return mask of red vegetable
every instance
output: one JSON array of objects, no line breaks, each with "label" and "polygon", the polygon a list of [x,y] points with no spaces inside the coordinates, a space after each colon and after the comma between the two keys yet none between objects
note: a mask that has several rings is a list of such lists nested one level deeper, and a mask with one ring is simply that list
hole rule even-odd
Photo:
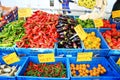
[{"label": "red vegetable", "polygon": [[108,20],[103,20],[103,26],[100,28],[116,28],[116,24],[110,24],[110,21]]},{"label": "red vegetable", "polygon": [[112,30],[108,30],[103,33],[102,34],[105,39],[110,47],[113,49],[120,49],[120,31],[118,31],[114,28],[110,29]]},{"label": "red vegetable", "polygon": [[[16,43],[17,45],[17,47],[34,48],[52,48],[54,47],[54,43],[58,41],[56,40],[58,36],[56,29],[56,25],[58,24],[58,15],[54,14],[50,14],[42,11],[36,11],[31,17],[27,18],[27,20],[25,24],[24,25],[25,29],[25,33],[26,35],[21,39],[22,40]],[[24,44],[21,43],[23,42]]]}]

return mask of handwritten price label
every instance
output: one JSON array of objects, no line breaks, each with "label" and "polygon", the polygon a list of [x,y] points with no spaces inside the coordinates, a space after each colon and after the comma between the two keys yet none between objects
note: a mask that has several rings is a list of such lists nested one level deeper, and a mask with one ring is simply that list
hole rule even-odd
[{"label": "handwritten price label", "polygon": [[16,62],[20,61],[20,60],[16,53],[14,53],[16,52],[12,53],[2,57],[2,58],[6,64],[12,64]]},{"label": "handwritten price label", "polygon": [[78,25],[74,28],[76,32],[82,41],[83,40],[87,37],[87,34],[83,29],[81,25]]},{"label": "handwritten price label", "polygon": [[50,53],[46,54],[38,54],[38,58],[40,63],[49,62],[55,62],[55,60],[54,53]]},{"label": "handwritten price label", "polygon": [[18,10],[18,14],[19,18],[22,17],[30,17],[32,14],[32,12],[31,8],[22,8]]},{"label": "handwritten price label", "polygon": [[112,14],[112,18],[120,17],[120,10],[116,10],[118,11],[113,11]]},{"label": "handwritten price label", "polygon": [[77,58],[78,63],[80,61],[91,61],[92,59],[93,53],[91,52],[81,52],[83,53],[78,53]]},{"label": "handwritten price label", "polygon": [[120,66],[120,57],[117,62],[117,64],[119,64]]},{"label": "handwritten price label", "polygon": [[94,20],[94,23],[96,27],[102,27],[103,25],[103,20],[101,19],[98,19]]}]

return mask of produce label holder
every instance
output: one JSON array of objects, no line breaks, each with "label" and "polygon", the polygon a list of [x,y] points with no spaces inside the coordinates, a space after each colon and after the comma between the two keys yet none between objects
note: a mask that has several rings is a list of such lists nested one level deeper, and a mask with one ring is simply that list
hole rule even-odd
[{"label": "produce label holder", "polygon": [[102,25],[103,27],[103,20],[101,19],[95,19],[94,21],[95,27],[100,28]]},{"label": "produce label holder", "polygon": [[120,57],[117,62],[117,64],[119,64],[120,66]]},{"label": "produce label holder", "polygon": [[78,53],[77,58],[77,62],[82,61],[91,61],[92,60],[93,52],[80,52],[82,53]]},{"label": "produce label holder", "polygon": [[7,64],[12,64],[16,62],[19,62],[20,60],[20,59],[15,52],[12,53],[7,55],[2,57],[2,58],[5,62]]},{"label": "produce label holder", "polygon": [[32,14],[32,9],[30,8],[22,8],[18,10],[18,14],[19,18],[24,17],[30,17]]},{"label": "produce label holder", "polygon": [[38,58],[40,63],[52,62],[56,62],[55,61],[54,53],[49,53],[45,54],[38,54]]},{"label": "produce label holder", "polygon": [[81,25],[78,25],[74,28],[77,34],[80,38],[82,40],[84,40],[87,36],[87,34],[83,29]]}]

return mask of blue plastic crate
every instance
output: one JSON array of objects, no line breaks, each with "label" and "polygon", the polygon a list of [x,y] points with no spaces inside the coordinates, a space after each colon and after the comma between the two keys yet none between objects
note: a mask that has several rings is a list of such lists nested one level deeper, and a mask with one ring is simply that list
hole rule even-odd
[{"label": "blue plastic crate", "polygon": [[66,65],[66,78],[61,78],[47,77],[37,77],[27,76],[23,76],[24,71],[25,72],[29,62],[32,61],[34,63],[39,64],[39,62],[38,57],[32,56],[30,57],[29,57],[27,61],[24,65],[24,68],[23,66],[20,72],[19,72],[17,76],[17,80],[69,80],[70,78],[70,73],[69,60],[66,58],[55,58],[55,62],[47,63],[50,64],[54,64],[60,62],[61,62]]},{"label": "blue plastic crate", "polygon": [[93,31],[94,32],[97,34],[95,35],[101,39],[101,47],[100,48],[102,49],[85,49],[85,46],[84,48],[84,52],[93,52],[93,55],[96,55],[102,57],[107,56],[109,52],[109,48],[107,44],[103,38],[102,36],[97,29],[92,29],[94,28],[90,29],[85,29],[84,28],[85,32],[89,33]]},{"label": "blue plastic crate", "polygon": [[[15,76],[0,76],[0,80],[16,80],[16,76],[19,72],[23,66],[23,63],[24,65],[27,59],[26,57],[22,57],[21,59],[20,57],[20,61],[10,65],[8,66],[17,66],[17,72]],[[2,60],[2,56],[0,56],[0,62],[1,64],[5,64],[6,63]]]},{"label": "blue plastic crate", "polygon": [[14,48],[18,55],[21,56],[37,56],[38,54],[47,53],[56,53],[55,49],[56,47],[56,43],[54,47],[55,48],[19,48],[16,46],[14,47],[16,48]]},{"label": "blue plastic crate", "polygon": [[119,31],[120,29],[120,22],[115,22],[114,19],[111,18],[110,21],[111,24],[114,24],[112,23],[116,24],[116,27]]},{"label": "blue plastic crate", "polygon": [[[111,56],[114,55],[112,56],[116,55],[120,55],[120,49],[111,49],[109,45],[107,43],[106,41],[106,43],[108,46],[110,50],[108,54],[108,56]],[[102,33],[106,31],[107,30],[112,30],[109,28],[105,29],[100,29],[99,31]],[[103,36],[101,37],[105,40]],[[102,35],[102,34],[101,33],[101,35]]]},{"label": "blue plastic crate", "polygon": [[15,48],[15,50],[19,56],[37,56],[38,54],[47,53],[53,53],[51,52],[55,53],[55,49],[51,49],[47,48],[46,49],[42,48]]},{"label": "blue plastic crate", "polygon": [[56,44],[57,49],[56,50],[56,54],[57,52],[56,56],[67,57],[76,57],[78,53],[79,52],[83,52],[83,46],[81,42],[81,48],[58,48],[58,45]]},{"label": "blue plastic crate", "polygon": [[119,66],[116,64],[118,60],[120,57],[120,56],[110,56],[109,59],[108,59],[111,64],[112,66],[113,64],[114,70],[115,68],[117,72],[118,71],[120,75],[120,66]]},{"label": "blue plastic crate", "polygon": [[0,55],[5,55],[15,52],[15,49],[12,47],[0,47]]},{"label": "blue plastic crate", "polygon": [[92,61],[76,62],[76,58],[70,58],[69,61],[70,59],[70,64],[73,64],[71,63],[76,64],[90,64],[90,68],[88,69],[92,69],[93,67],[97,67],[98,64],[100,64],[105,67],[106,71],[106,73],[101,75],[97,77],[93,77],[89,76],[85,77],[77,76],[75,77],[70,74],[71,78],[71,80],[120,80],[120,75],[118,73],[111,65],[108,61],[106,61],[108,60],[103,57],[99,57],[97,58],[93,58]]}]

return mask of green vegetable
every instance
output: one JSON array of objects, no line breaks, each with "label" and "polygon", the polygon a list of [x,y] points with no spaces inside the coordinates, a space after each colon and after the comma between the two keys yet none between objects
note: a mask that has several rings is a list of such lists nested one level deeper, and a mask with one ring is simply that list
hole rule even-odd
[{"label": "green vegetable", "polygon": [[54,64],[45,64],[47,63],[36,64],[32,62],[29,62],[29,64],[24,74],[24,76],[35,76],[48,77],[58,77],[56,78],[66,77],[66,66],[62,63],[61,62]]},{"label": "green vegetable", "polygon": [[77,22],[77,24],[79,24],[84,28],[95,28],[95,27],[94,23],[92,19],[82,20],[78,18],[76,18]]},{"label": "green vegetable", "polygon": [[23,20],[19,20],[12,22],[7,24],[7,25],[4,26],[4,30],[2,30],[2,32],[0,34],[0,47],[10,47],[14,45],[16,45],[14,44],[22,38],[23,35],[24,37],[24,29],[23,25],[25,21]]}]

